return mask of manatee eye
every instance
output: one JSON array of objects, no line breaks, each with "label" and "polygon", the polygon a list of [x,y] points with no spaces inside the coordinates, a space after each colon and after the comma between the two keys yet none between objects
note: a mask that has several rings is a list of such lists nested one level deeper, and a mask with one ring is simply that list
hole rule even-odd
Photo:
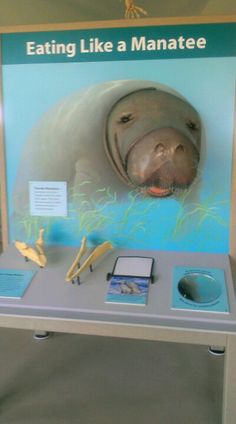
[{"label": "manatee eye", "polygon": [[196,122],[189,120],[186,125],[187,125],[187,127],[191,130],[196,131],[194,130],[198,130],[198,124]]},{"label": "manatee eye", "polygon": [[133,117],[131,113],[126,113],[124,114],[120,117],[118,122],[122,124],[128,123],[129,122],[133,120]]}]

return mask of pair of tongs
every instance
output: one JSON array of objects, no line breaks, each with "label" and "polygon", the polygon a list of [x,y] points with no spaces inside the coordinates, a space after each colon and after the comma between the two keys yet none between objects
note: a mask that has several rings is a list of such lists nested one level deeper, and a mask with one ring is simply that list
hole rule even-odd
[{"label": "pair of tongs", "polygon": [[87,251],[87,243],[86,245],[87,240],[86,237],[83,237],[79,251],[76,257],[68,271],[66,275],[66,281],[68,282],[72,281],[73,282],[75,278],[79,279],[80,274],[88,268],[90,267],[90,270],[92,270],[92,265],[98,258],[104,254],[109,250],[113,248],[112,244],[108,241],[106,241],[103,243],[94,248],[92,252],[80,267],[80,261],[82,257]]}]

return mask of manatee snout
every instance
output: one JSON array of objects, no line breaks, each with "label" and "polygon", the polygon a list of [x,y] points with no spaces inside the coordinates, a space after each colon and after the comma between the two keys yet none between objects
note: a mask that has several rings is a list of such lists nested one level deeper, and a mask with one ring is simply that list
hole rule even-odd
[{"label": "manatee snout", "polygon": [[199,159],[199,153],[194,145],[189,138],[178,130],[171,128],[162,128],[153,131],[135,142],[130,148],[126,156],[126,169],[128,177],[135,187],[139,187],[142,191],[151,196],[164,197],[172,194],[176,188],[187,188],[193,181],[196,176]]},{"label": "manatee snout", "polygon": [[107,155],[117,174],[126,184],[149,196],[162,197],[169,196],[177,189],[183,189],[188,187],[196,177],[200,155],[201,122],[197,111],[183,98],[168,92],[149,88],[133,92],[119,100],[113,107],[108,118],[105,143]]}]

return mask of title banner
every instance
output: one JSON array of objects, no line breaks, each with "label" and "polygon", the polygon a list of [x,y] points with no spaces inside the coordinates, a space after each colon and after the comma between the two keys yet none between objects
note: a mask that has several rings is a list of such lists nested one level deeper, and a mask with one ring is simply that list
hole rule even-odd
[{"label": "title banner", "polygon": [[41,63],[80,62],[108,61],[121,60],[193,58],[208,57],[225,57],[236,56],[236,23],[222,23],[218,24],[203,24],[167,26],[153,26],[143,27],[98,29],[40,32],[2,34],[3,54],[2,60],[4,64]]}]

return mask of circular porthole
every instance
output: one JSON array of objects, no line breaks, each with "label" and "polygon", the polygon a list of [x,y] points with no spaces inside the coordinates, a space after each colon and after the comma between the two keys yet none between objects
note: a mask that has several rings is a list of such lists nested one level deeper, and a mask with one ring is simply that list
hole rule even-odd
[{"label": "circular porthole", "polygon": [[183,297],[188,300],[193,302],[200,303],[209,303],[215,301],[221,294],[221,286],[219,282],[209,275],[200,273],[191,273],[181,278],[178,284],[178,290]]}]

